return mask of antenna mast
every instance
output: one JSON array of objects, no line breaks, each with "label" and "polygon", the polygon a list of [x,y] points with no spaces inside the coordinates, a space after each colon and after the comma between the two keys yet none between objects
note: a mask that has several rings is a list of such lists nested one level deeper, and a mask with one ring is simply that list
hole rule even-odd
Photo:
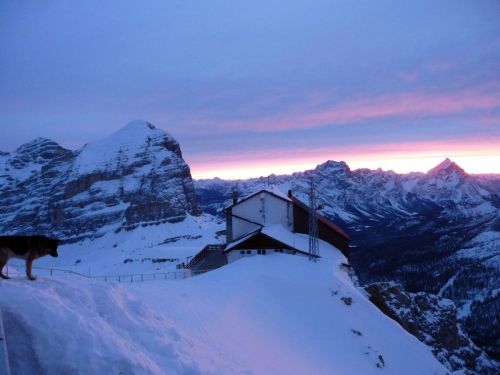
[{"label": "antenna mast", "polygon": [[318,231],[316,211],[317,206],[316,199],[316,195],[314,183],[314,176],[312,170],[309,177],[310,179],[309,204],[309,260],[316,262],[319,255],[319,248]]}]

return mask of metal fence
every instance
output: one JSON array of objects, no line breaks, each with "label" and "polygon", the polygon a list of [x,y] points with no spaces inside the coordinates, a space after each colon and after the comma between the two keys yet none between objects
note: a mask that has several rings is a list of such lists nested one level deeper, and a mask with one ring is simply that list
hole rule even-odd
[{"label": "metal fence", "polygon": [[[193,270],[185,269],[156,273],[141,273],[129,274],[107,275],[87,275],[70,270],[65,269],[41,267],[35,267],[31,268],[39,275],[46,276],[75,276],[84,278],[101,280],[106,282],[115,281],[121,283],[129,283],[150,281],[171,280],[177,280],[184,279],[210,271],[211,270]],[[7,275],[9,275],[9,268],[14,270],[18,273],[24,272],[25,268],[24,266],[7,266],[6,271]]]}]

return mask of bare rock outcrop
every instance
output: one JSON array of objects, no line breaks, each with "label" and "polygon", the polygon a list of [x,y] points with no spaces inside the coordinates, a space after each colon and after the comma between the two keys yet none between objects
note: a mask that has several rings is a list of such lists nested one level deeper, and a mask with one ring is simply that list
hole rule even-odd
[{"label": "bare rock outcrop", "polygon": [[405,291],[401,285],[393,282],[384,282],[371,284],[365,287],[371,301],[385,314],[396,321],[407,331],[431,347],[435,357],[451,371],[463,370],[468,374],[494,374],[496,370],[493,363],[484,352],[472,342],[458,322],[456,309],[454,303],[450,300],[426,293],[412,293]]}]

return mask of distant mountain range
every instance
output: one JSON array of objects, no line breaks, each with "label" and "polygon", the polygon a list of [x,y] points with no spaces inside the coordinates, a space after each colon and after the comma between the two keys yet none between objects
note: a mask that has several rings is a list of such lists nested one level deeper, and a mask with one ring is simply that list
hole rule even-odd
[{"label": "distant mountain range", "polygon": [[399,174],[389,171],[362,169],[352,170],[343,162],[328,161],[309,171],[280,176],[272,175],[267,177],[233,181],[216,179],[195,181],[198,200],[204,211],[220,216],[222,208],[230,203],[233,188],[242,196],[263,188],[276,187],[284,192],[291,191],[307,203],[310,174],[313,174],[319,200],[323,206],[322,213],[341,225],[353,239],[352,262],[362,283],[392,280],[402,283],[407,290],[414,292],[425,291],[452,299],[458,307],[462,321],[476,342],[496,358],[500,358],[500,228],[500,175],[477,176],[468,174],[453,161],[447,159],[426,173]]}]

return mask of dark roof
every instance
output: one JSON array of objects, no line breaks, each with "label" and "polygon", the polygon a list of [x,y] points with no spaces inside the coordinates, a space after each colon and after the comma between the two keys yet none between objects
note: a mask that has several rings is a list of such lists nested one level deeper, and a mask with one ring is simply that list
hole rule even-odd
[{"label": "dark roof", "polygon": [[[340,235],[349,240],[351,240],[351,238],[337,225],[322,215],[316,212],[316,216],[318,220],[336,232]],[[291,198],[294,205],[295,205],[304,210],[308,212],[309,208],[308,206],[296,198],[297,197],[292,196]]]},{"label": "dark roof", "polygon": [[[309,253],[296,248],[293,246],[288,245],[277,239],[267,234],[261,232],[262,228],[250,233],[235,241],[231,243],[227,244],[226,249],[223,251],[228,253],[234,250],[240,250],[238,246],[243,244],[257,236],[261,236],[272,240],[282,245],[282,248],[291,249],[297,252],[301,253],[305,255],[309,255]],[[319,255],[313,255],[319,258]],[[271,249],[273,248],[268,248]]]}]

